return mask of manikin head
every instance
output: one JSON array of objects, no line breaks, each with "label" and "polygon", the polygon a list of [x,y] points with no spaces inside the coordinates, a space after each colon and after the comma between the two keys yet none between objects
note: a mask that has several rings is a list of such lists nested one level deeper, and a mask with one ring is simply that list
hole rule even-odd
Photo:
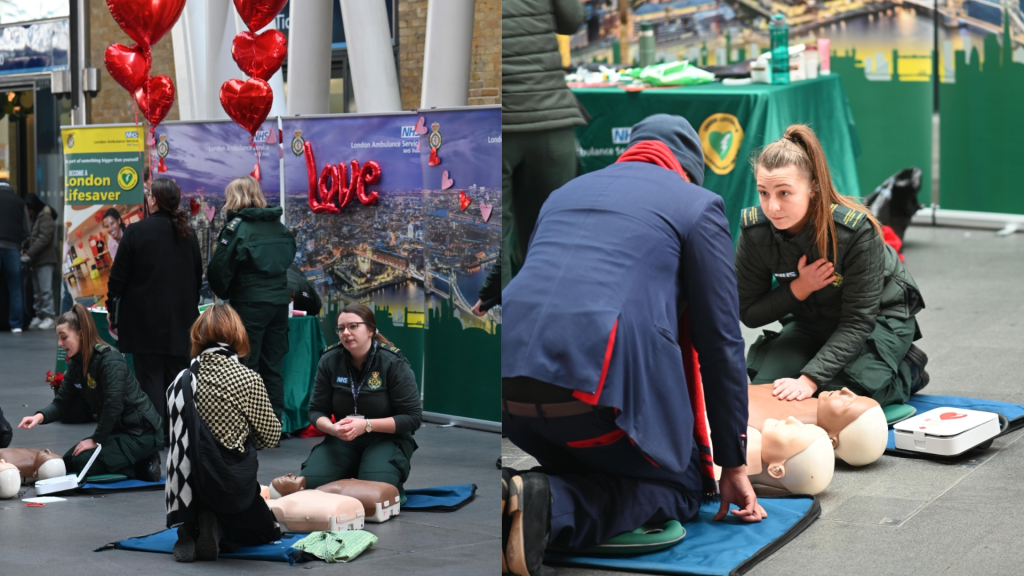
[{"label": "manikin head", "polygon": [[878,460],[884,452],[888,439],[888,425],[882,408],[875,400],[855,394],[846,387],[838,391],[830,391],[821,393],[818,398],[818,407],[817,422],[827,433],[833,445],[836,457],[853,466],[860,466],[872,463]]},{"label": "manikin head", "polygon": [[21,483],[21,475],[19,469],[15,466],[6,462],[5,460],[0,460],[0,499],[9,499],[17,496]]},{"label": "manikin head", "polygon": [[[764,475],[774,480],[776,485],[794,493],[815,495],[825,490],[831,481],[834,471],[834,455],[825,431],[817,426],[803,424],[792,416],[783,421],[771,419],[766,420],[761,435],[761,457]],[[750,433],[752,429],[748,429],[748,440]]]}]

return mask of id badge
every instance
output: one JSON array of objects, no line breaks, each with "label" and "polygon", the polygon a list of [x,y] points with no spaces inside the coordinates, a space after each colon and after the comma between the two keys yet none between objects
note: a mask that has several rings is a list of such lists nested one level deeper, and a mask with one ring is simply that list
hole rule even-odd
[{"label": "id badge", "polygon": [[354,419],[365,419],[365,415],[353,414],[348,416],[347,417],[347,418]]}]

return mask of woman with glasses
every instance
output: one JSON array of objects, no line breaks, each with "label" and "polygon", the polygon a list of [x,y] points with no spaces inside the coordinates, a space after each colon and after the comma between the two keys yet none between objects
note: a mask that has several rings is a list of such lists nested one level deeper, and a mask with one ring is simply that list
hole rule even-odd
[{"label": "woman with glasses", "polygon": [[342,309],[337,319],[337,331],[341,341],[327,350],[320,359],[309,409],[309,418],[312,425],[326,434],[325,440],[314,448],[302,467],[308,490],[336,480],[353,478],[389,483],[398,489],[404,504],[406,498],[403,485],[409,476],[411,456],[417,446],[412,436],[422,422],[422,408],[414,374],[407,359],[377,331],[373,310],[363,305],[351,304]]}]

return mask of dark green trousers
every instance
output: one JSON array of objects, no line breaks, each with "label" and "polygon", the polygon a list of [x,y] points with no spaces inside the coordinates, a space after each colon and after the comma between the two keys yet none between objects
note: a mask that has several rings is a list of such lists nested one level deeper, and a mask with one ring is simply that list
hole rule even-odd
[{"label": "dark green trousers", "polygon": [[502,287],[506,286],[522,266],[530,239],[542,205],[551,193],[572,179],[577,175],[576,142],[573,127],[531,132],[502,132]]},{"label": "dark green trousers", "polygon": [[284,356],[289,351],[288,324],[288,306],[269,304],[232,304],[245,326],[250,346],[250,353],[244,360],[244,364],[250,369],[259,373],[262,378],[275,414],[281,420],[284,409],[284,380],[282,372]]},{"label": "dark green trousers", "polygon": [[[131,478],[136,478],[135,465],[146,460],[159,451],[163,444],[163,430],[144,434],[136,437],[126,433],[115,433],[110,435],[102,445],[102,450],[88,472],[88,476],[104,474],[121,474]],[[95,450],[85,451],[73,457],[74,445],[63,456],[66,468],[68,474],[77,474],[83,469]]]},{"label": "dark green trousers", "polygon": [[[819,391],[836,390],[846,387],[856,394],[873,398],[882,406],[904,403],[910,398],[911,378],[909,363],[902,361],[918,333],[916,319],[912,318],[906,321],[878,316],[874,329],[858,355],[829,382],[819,384]],[[767,384],[781,378],[798,378],[803,368],[819,351],[838,326],[838,321],[787,317],[783,321],[783,330],[778,333],[766,330],[751,346],[747,355],[747,368],[752,384]]]},{"label": "dark green trousers", "polygon": [[306,486],[309,490],[337,480],[354,478],[387,483],[396,486],[405,502],[404,483],[408,478],[411,467],[411,457],[417,446],[410,434],[399,435],[372,433],[362,435],[351,441],[344,441],[332,436],[327,436],[324,441],[314,447],[306,461],[302,464],[301,473],[306,479]]}]

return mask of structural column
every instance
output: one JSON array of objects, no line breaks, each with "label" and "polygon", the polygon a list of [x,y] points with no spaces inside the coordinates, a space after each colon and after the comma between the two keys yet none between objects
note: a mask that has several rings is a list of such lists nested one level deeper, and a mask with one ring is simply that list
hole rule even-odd
[{"label": "structural column", "polygon": [[402,109],[392,42],[387,18],[386,7],[383,2],[363,0],[339,0],[343,19],[354,95],[359,112],[377,112],[398,111]]},{"label": "structural column", "polygon": [[421,99],[421,108],[467,106],[468,95],[471,66],[475,0],[446,0],[432,2],[428,4]]},{"label": "structural column", "polygon": [[288,115],[309,114],[325,114],[329,112],[330,98],[332,11],[332,0],[303,0],[290,2],[290,17],[288,59],[288,87],[287,110]]}]

